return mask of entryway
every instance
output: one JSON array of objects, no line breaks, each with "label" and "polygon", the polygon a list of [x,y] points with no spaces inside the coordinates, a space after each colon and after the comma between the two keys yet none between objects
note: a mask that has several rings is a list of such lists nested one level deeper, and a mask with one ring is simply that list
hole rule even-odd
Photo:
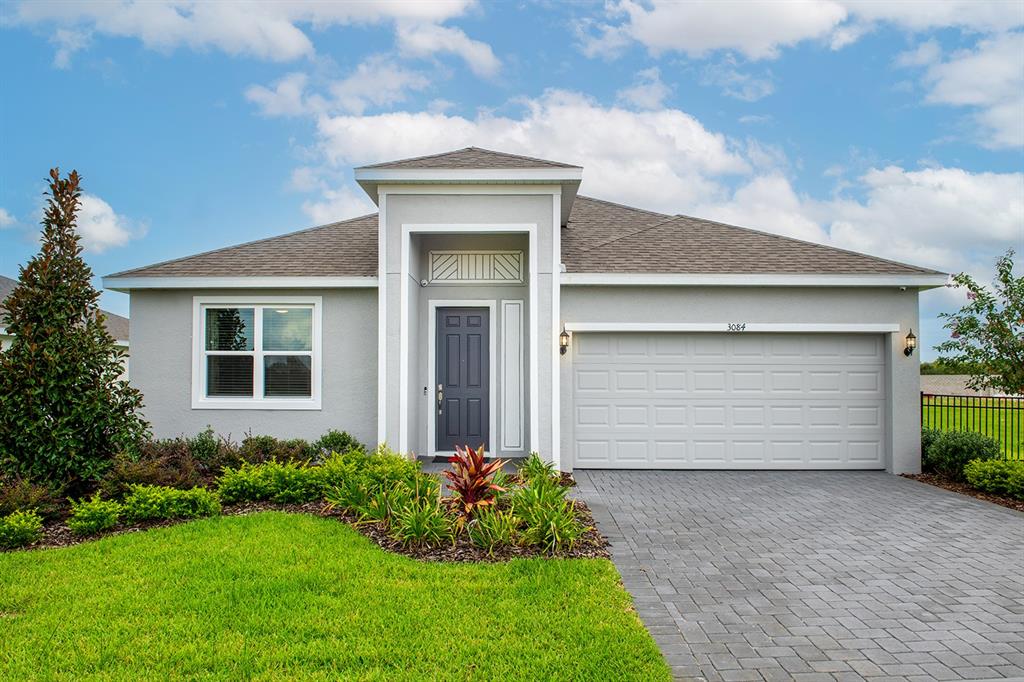
[{"label": "entryway", "polygon": [[490,451],[490,365],[490,309],[483,307],[437,307],[436,311],[435,412],[436,452],[449,452],[462,445],[476,447],[482,444]]}]

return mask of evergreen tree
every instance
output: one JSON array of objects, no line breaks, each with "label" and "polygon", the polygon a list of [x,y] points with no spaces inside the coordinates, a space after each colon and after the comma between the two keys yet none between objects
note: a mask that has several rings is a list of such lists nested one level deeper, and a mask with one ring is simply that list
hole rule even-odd
[{"label": "evergreen tree", "polygon": [[40,482],[70,484],[73,489],[102,475],[118,452],[135,450],[140,440],[148,435],[148,426],[139,415],[143,396],[120,377],[125,353],[107,331],[98,304],[99,294],[91,285],[92,272],[81,256],[82,249],[76,229],[76,216],[80,203],[80,177],[74,170],[63,180],[57,168],[51,170],[40,252],[20,270],[19,283],[3,304],[8,313],[0,321],[13,336],[13,345],[0,355],[0,472],[21,476]]}]

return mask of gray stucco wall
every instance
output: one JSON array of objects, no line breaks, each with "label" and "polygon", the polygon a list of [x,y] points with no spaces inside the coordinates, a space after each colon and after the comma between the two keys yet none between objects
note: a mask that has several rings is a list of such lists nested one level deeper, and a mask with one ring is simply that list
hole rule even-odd
[{"label": "gray stucco wall", "polygon": [[[183,434],[194,434],[210,425],[219,433],[239,440],[247,433],[314,439],[331,429],[344,429],[365,443],[376,443],[377,393],[377,289],[291,290],[235,290],[137,290],[131,293],[130,305],[132,354],[130,380],[144,395],[144,414],[151,423],[156,437],[172,437]],[[255,296],[271,299],[275,296],[321,296],[323,301],[322,410],[248,410],[192,409],[191,390],[193,299],[197,296]]]},{"label": "gray stucco wall", "polygon": [[[571,323],[599,322],[700,323],[854,323],[899,324],[901,332],[886,335],[889,375],[888,406],[890,430],[889,439],[889,470],[895,473],[920,472],[919,357],[917,353],[908,358],[903,355],[903,338],[909,329],[919,327],[917,290],[901,291],[897,288],[695,287],[599,287],[565,286],[561,293],[562,320]],[[561,360],[563,399],[561,403],[563,470],[572,451],[569,425],[573,416],[570,353]]]},{"label": "gray stucco wall", "polygon": [[[557,272],[559,265],[553,262],[553,200],[551,194],[468,194],[388,194],[385,202],[386,230],[386,271],[387,331],[386,370],[389,386],[399,386],[401,359],[399,330],[404,323],[410,329],[408,404],[408,418],[404,426],[407,449],[412,450],[426,445],[424,427],[422,380],[425,357],[413,341],[414,337],[425,348],[426,296],[441,298],[440,290],[426,294],[412,274],[401,281],[401,256],[402,224],[486,225],[498,223],[537,224],[537,280],[528,284],[537,287],[538,345],[539,350],[537,442],[530,442],[527,429],[527,447],[549,456],[553,449],[551,356],[547,353],[554,352],[558,331],[552,318],[552,273]],[[397,396],[388,395],[386,400],[385,437],[394,447],[399,445],[400,402]],[[474,286],[459,287],[459,298],[519,297]],[[407,321],[401,319],[401,286],[406,289],[409,306]],[[521,298],[529,304],[528,290],[524,286]]]}]

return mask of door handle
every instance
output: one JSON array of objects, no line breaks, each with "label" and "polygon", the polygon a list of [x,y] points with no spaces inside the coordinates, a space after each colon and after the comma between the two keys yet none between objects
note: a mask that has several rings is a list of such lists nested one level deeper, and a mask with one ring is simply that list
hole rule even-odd
[{"label": "door handle", "polygon": [[444,398],[443,389],[443,384],[437,384],[436,398],[438,414],[442,414],[443,396]]}]

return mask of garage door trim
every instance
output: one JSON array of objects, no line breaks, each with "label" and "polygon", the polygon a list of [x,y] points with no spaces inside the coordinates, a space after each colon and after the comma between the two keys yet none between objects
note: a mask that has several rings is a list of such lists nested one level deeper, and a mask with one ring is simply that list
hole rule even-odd
[{"label": "garage door trim", "polygon": [[[567,332],[704,332],[719,333],[723,332],[744,333],[856,333],[879,334],[900,332],[900,324],[854,323],[753,323],[737,321],[735,322],[700,323],[635,323],[587,322],[565,323],[564,328]],[[736,325],[742,325],[743,329],[737,329]]]}]

